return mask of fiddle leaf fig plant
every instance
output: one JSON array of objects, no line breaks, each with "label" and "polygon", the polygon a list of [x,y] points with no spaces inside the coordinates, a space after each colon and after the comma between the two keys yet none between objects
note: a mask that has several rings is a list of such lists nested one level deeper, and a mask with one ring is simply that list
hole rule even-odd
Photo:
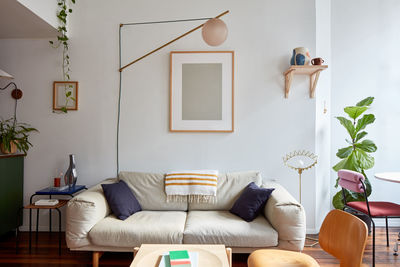
[{"label": "fiddle leaf fig plant", "polygon": [[18,149],[18,150],[22,151],[26,154],[29,149],[32,145],[29,140],[29,134],[32,132],[38,132],[38,130],[25,123],[19,123],[12,119],[6,120],[0,120],[0,143],[3,153],[12,153],[12,146],[15,145]]},{"label": "fiddle leaf fig plant", "polygon": [[[361,140],[368,134],[364,129],[375,121],[375,116],[372,114],[364,114],[369,108],[374,101],[374,97],[367,97],[359,102],[354,106],[345,107],[344,111],[349,117],[335,117],[346,130],[350,138],[345,140],[348,145],[346,147],[339,149],[336,155],[340,160],[333,168],[336,172],[342,169],[346,169],[356,171],[362,173],[365,177],[366,191],[368,197],[370,195],[372,190],[371,185],[364,171],[370,169],[374,166],[374,158],[369,154],[376,151],[377,147],[373,141],[367,139]],[[364,201],[364,195],[344,189],[346,192],[346,202],[355,201]],[[334,196],[332,202],[333,206],[337,209],[343,209],[344,205],[343,197],[341,191],[338,191]],[[338,188],[338,184],[339,178],[337,178],[335,188]]]},{"label": "fiddle leaf fig plant", "polygon": [[[62,63],[63,81],[70,81],[70,58],[68,53],[69,51],[69,39],[67,35],[67,20],[68,14],[72,13],[72,9],[67,6],[67,0],[57,0],[58,7],[57,18],[59,19],[60,25],[57,29],[59,33],[57,37],[57,42],[49,41],[53,48],[59,48],[61,45],[63,48],[62,57]],[[62,112],[67,113],[67,106],[70,101],[77,101],[72,95],[71,90],[71,86],[65,84],[64,88],[65,100],[65,105],[61,109]],[[75,4],[76,0],[69,0],[70,4]]]}]

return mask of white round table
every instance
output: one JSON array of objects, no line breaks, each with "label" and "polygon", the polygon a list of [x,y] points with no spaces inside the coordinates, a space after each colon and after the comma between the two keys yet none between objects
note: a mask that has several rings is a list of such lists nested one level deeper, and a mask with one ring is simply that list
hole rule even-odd
[{"label": "white round table", "polygon": [[377,173],[375,174],[375,178],[382,180],[391,182],[400,183],[400,172],[386,172],[382,173]]}]

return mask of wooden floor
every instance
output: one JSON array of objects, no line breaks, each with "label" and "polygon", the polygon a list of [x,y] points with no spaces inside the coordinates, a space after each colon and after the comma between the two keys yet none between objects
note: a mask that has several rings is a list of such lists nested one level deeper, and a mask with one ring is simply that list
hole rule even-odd
[{"label": "wooden floor", "polygon": [[[63,239],[62,255],[58,256],[58,234],[40,233],[37,248],[34,240],[31,254],[29,254],[28,247],[28,234],[23,232],[20,236],[20,250],[18,256],[15,252],[15,236],[11,233],[0,238],[0,266],[61,266],[65,267],[70,266],[91,266],[91,253],[87,252],[72,252],[67,249]],[[396,266],[400,267],[400,256],[393,256],[393,245],[400,228],[390,228],[390,235],[391,242],[389,248],[386,247],[386,240],[384,228],[377,228],[377,241],[376,266]],[[100,266],[129,266],[132,260],[133,253],[105,253],[100,261]],[[305,248],[304,253],[308,254],[315,258],[321,266],[339,266],[337,260],[323,251],[317,245],[312,248]],[[242,267],[247,266],[246,262],[248,254],[233,254],[233,267]],[[372,246],[371,237],[369,238],[364,256],[364,263],[371,264]]]}]

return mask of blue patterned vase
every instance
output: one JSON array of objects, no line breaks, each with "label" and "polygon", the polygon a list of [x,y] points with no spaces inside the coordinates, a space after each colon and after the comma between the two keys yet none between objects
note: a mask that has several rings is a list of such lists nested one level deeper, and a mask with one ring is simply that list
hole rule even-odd
[{"label": "blue patterned vase", "polygon": [[309,65],[311,58],[308,49],[303,47],[298,47],[294,49],[293,50],[293,54],[290,63],[292,65]]}]

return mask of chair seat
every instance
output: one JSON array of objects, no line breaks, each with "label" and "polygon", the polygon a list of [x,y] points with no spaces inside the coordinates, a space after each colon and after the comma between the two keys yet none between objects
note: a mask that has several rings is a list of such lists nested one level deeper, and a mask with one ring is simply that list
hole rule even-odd
[{"label": "chair seat", "polygon": [[297,252],[281,250],[269,249],[261,249],[255,251],[249,256],[248,261],[248,267],[288,267],[286,266],[295,267],[318,267],[319,265],[316,260],[309,256],[309,255]]},{"label": "chair seat", "polygon": [[[400,205],[390,202],[369,201],[369,205],[372,218],[373,217],[389,217],[394,216],[392,217],[400,216]],[[363,201],[357,202],[359,201],[355,202],[348,202],[347,205],[368,215],[368,209],[366,204],[367,203]]]}]

